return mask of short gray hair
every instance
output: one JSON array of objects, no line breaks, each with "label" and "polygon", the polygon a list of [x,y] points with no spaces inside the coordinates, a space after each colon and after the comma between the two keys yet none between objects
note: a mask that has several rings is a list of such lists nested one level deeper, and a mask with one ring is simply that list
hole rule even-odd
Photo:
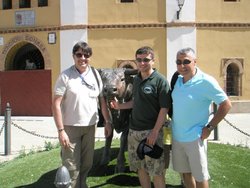
[{"label": "short gray hair", "polygon": [[180,55],[187,55],[193,58],[194,59],[196,59],[196,55],[194,50],[192,48],[188,47],[186,48],[184,48],[180,50],[177,52],[177,56]]}]

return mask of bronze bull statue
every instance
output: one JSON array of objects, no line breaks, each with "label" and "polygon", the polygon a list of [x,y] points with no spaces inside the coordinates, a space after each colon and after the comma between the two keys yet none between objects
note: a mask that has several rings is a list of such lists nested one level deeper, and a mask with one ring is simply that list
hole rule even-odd
[{"label": "bronze bull statue", "polygon": [[[127,141],[129,122],[129,117],[132,109],[120,110],[116,110],[110,107],[110,101],[116,99],[121,103],[126,102],[132,99],[133,77],[139,72],[135,69],[131,69],[119,68],[111,69],[105,68],[107,69],[97,69],[99,72],[102,79],[103,85],[103,94],[106,100],[108,105],[113,128],[117,133],[121,133],[120,140],[120,147],[119,152],[117,158],[117,164],[115,168],[115,173],[125,172],[125,152],[127,148]],[[106,138],[104,150],[100,164],[101,165],[107,165],[110,160],[110,149],[113,136],[113,130],[112,133],[108,138]],[[101,117],[100,119],[99,126],[103,123]]]}]

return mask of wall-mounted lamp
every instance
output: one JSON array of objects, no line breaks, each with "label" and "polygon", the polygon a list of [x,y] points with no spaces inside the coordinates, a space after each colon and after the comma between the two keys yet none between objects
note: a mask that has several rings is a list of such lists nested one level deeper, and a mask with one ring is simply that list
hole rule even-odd
[{"label": "wall-mounted lamp", "polygon": [[179,19],[180,13],[185,1],[186,0],[176,0],[178,1],[178,5],[179,9],[177,12],[177,19]]}]

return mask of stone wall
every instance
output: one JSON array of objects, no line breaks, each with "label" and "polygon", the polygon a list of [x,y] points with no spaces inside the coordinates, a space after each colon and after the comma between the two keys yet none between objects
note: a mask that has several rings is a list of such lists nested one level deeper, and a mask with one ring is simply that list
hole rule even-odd
[{"label": "stone wall", "polygon": [[238,101],[231,101],[232,105],[232,107],[229,113],[250,113],[250,101],[248,100],[242,100]]}]

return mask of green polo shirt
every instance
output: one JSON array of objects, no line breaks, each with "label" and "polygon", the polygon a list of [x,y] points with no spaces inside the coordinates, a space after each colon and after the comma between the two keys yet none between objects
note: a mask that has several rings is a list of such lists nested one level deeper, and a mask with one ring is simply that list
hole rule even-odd
[{"label": "green polo shirt", "polygon": [[165,77],[159,73],[155,70],[146,80],[142,80],[140,73],[135,78],[133,84],[133,96],[134,104],[131,116],[130,129],[137,130],[137,131],[148,130],[153,129],[157,120],[159,112],[161,108],[169,108],[171,105],[169,90],[169,85]]}]

